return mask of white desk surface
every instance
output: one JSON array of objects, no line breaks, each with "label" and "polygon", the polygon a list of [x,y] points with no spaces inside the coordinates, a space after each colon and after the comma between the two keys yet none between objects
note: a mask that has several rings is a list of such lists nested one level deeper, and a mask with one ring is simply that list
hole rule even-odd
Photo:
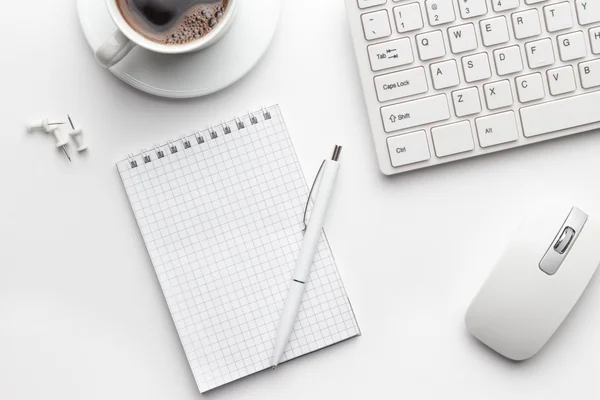
[{"label": "white desk surface", "polygon": [[[363,336],[207,393],[205,398],[222,399],[392,398],[405,399],[550,399],[599,398],[600,332],[600,278],[596,278],[565,324],[538,357],[523,363],[507,362],[469,337],[462,322],[465,309],[501,251],[530,208],[552,197],[567,200],[600,215],[600,134],[588,134],[387,179],[377,171],[343,0],[284,1],[280,29],[269,51],[258,67],[239,83],[218,94],[196,100],[174,101],[151,97],[126,86],[96,64],[80,30],[74,0],[6,1],[0,31],[3,41],[0,152],[0,399],[196,399],[200,398],[119,179],[114,163],[129,152],[263,105],[280,103],[307,176],[311,176],[336,142],[344,145],[343,168],[327,231],[362,330]],[[74,163],[67,163],[62,153],[53,150],[50,138],[24,132],[25,122],[44,117],[63,119],[67,111],[86,132],[91,151],[80,158],[71,147]]]}]

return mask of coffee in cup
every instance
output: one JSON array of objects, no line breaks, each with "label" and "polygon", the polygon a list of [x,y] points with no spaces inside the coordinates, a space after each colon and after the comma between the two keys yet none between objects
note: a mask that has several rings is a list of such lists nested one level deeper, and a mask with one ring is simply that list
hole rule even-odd
[{"label": "coffee in cup", "polygon": [[228,11],[229,0],[116,0],[119,10],[126,22],[137,32],[147,38],[159,44],[174,45],[186,44],[203,38],[215,29]]}]

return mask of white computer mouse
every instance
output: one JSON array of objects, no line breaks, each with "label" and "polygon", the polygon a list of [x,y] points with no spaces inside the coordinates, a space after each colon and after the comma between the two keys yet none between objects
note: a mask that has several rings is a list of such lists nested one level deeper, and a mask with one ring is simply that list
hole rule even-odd
[{"label": "white computer mouse", "polygon": [[600,223],[577,207],[567,207],[555,206],[537,212],[527,220],[511,243],[470,305],[466,314],[466,325],[470,333],[495,351],[512,360],[525,360],[535,355],[553,335],[568,315],[586,288],[600,263]]}]

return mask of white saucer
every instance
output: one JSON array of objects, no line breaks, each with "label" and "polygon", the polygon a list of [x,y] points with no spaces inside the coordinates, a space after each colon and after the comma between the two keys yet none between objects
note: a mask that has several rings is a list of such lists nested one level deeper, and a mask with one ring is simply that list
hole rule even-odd
[{"label": "white saucer", "polygon": [[[180,55],[165,55],[153,53],[141,48],[136,48],[122,61],[110,69],[112,73],[135,88],[154,95],[172,98],[187,98],[203,96],[221,90],[239,80],[253,68],[265,53],[277,28],[280,11],[280,0],[243,0],[239,2],[238,14],[231,28],[224,38],[208,49],[195,53]],[[93,51],[99,47],[116,29],[103,0],[77,0],[80,20],[85,36]]]}]

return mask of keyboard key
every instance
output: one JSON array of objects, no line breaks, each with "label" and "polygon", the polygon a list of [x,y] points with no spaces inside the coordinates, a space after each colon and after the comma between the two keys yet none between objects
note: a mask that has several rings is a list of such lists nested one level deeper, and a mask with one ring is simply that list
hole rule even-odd
[{"label": "keyboard key", "polygon": [[466,24],[448,28],[448,33],[451,51],[456,54],[476,49],[478,45],[475,30],[474,24]]},{"label": "keyboard key", "polygon": [[452,96],[455,112],[458,117],[462,117],[479,113],[482,111],[478,88],[474,87],[465,89],[459,90],[452,92]]},{"label": "keyboard key", "polygon": [[518,97],[520,102],[524,103],[541,99],[545,96],[543,81],[541,73],[535,73],[518,77],[515,80],[517,91]]},{"label": "keyboard key", "polygon": [[542,2],[549,1],[547,0],[525,0],[525,2],[527,5],[540,3]]},{"label": "keyboard key", "polygon": [[518,140],[518,132],[515,118],[513,110],[489,116],[477,118],[475,121],[480,144],[484,148],[493,146]]},{"label": "keyboard key", "polygon": [[479,53],[477,54],[463,57],[462,60],[463,68],[466,82],[475,82],[481,80],[487,79],[491,77],[491,72],[489,62],[488,53]]},{"label": "keyboard key", "polygon": [[362,9],[363,9],[376,6],[385,4],[387,0],[358,0],[358,7]]},{"label": "keyboard key", "polygon": [[579,64],[579,69],[582,87],[586,89],[595,87],[600,86],[600,60],[592,60],[594,61],[583,62]]},{"label": "keyboard key", "polygon": [[590,41],[591,45],[591,50],[593,54],[600,54],[600,28],[593,28],[589,30]]},{"label": "keyboard key", "polygon": [[499,44],[508,42],[510,38],[509,35],[507,22],[505,16],[501,16],[493,18],[487,19],[480,21],[480,25],[482,37],[483,44],[486,46],[493,46]]},{"label": "keyboard key", "polygon": [[420,59],[424,61],[445,56],[446,52],[442,32],[438,30],[417,35],[416,38],[417,46]]},{"label": "keyboard key", "polygon": [[461,17],[465,19],[481,16],[487,14],[488,10],[486,0],[459,0],[458,3],[460,11]]},{"label": "keyboard key", "polygon": [[484,85],[483,88],[485,96],[488,109],[493,110],[509,106],[513,104],[513,99],[511,91],[510,84],[508,80],[503,80],[501,81],[495,82]]},{"label": "keyboard key", "polygon": [[600,122],[600,114],[597,107],[600,102],[600,91],[597,91],[557,100],[527,107],[521,108],[520,112],[524,135],[530,137],[549,133],[594,123]]},{"label": "keyboard key", "polygon": [[580,25],[586,25],[598,22],[600,22],[600,3],[596,0],[575,0],[575,3],[578,20]]},{"label": "keyboard key", "polygon": [[522,71],[523,69],[523,65],[520,48],[517,46],[512,46],[493,51],[496,66],[497,74],[500,76],[506,75]]},{"label": "keyboard key", "polygon": [[409,101],[381,108],[381,114],[384,125],[385,132],[392,132],[449,119],[450,117],[446,95],[441,94],[433,96],[416,100]]},{"label": "keyboard key", "polygon": [[460,83],[459,75],[457,65],[455,60],[449,60],[439,63],[435,63],[430,65],[431,74],[434,88],[439,90],[459,85]]},{"label": "keyboard key", "polygon": [[518,8],[520,4],[520,0],[492,0],[492,5],[495,12],[500,12],[512,9]]},{"label": "keyboard key", "polygon": [[375,71],[396,67],[412,63],[414,60],[410,39],[406,38],[395,40],[368,46],[368,52],[372,70]]},{"label": "keyboard key", "polygon": [[576,90],[576,84],[572,66],[565,66],[560,68],[552,69],[547,71],[547,76],[549,83],[549,88],[550,94],[555,96],[571,92]]},{"label": "keyboard key", "polygon": [[558,36],[557,39],[560,57],[562,61],[569,61],[584,57],[587,55],[585,39],[584,33],[580,31]]},{"label": "keyboard key", "polygon": [[512,19],[515,38],[519,39],[523,39],[536,36],[541,34],[541,26],[539,18],[539,13],[537,9],[531,9],[526,11],[514,13],[511,15]]},{"label": "keyboard key", "polygon": [[472,151],[474,148],[474,144],[471,127],[469,121],[465,121],[433,128],[432,127],[431,132],[435,150],[437,157],[444,157],[465,152]]},{"label": "keyboard key", "polygon": [[377,96],[380,102],[384,102],[427,92],[428,88],[424,67],[418,67],[385,75],[375,77],[374,80]]},{"label": "keyboard key", "polygon": [[388,149],[390,157],[391,165],[394,167],[398,167],[424,161],[431,159],[427,138],[424,130],[387,138]]},{"label": "keyboard key", "polygon": [[537,41],[526,43],[525,48],[528,61],[529,67],[533,69],[548,66],[554,64],[555,60],[553,47],[550,39],[546,38]]},{"label": "keyboard key", "polygon": [[388,13],[386,10],[383,10],[365,14],[361,16],[365,38],[367,40],[373,40],[383,38],[391,35],[392,32],[389,20]]},{"label": "keyboard key", "polygon": [[572,28],[573,26],[573,21],[570,4],[567,2],[562,2],[543,7],[547,30],[551,32]]},{"label": "keyboard key", "polygon": [[395,17],[396,25],[398,33],[402,33],[420,29],[424,27],[421,11],[420,4],[415,2],[401,6],[395,7],[393,10]]},{"label": "keyboard key", "polygon": [[453,3],[453,0],[426,0],[425,5],[428,16],[429,23],[431,26],[435,26],[443,24],[452,22],[456,20]]}]

